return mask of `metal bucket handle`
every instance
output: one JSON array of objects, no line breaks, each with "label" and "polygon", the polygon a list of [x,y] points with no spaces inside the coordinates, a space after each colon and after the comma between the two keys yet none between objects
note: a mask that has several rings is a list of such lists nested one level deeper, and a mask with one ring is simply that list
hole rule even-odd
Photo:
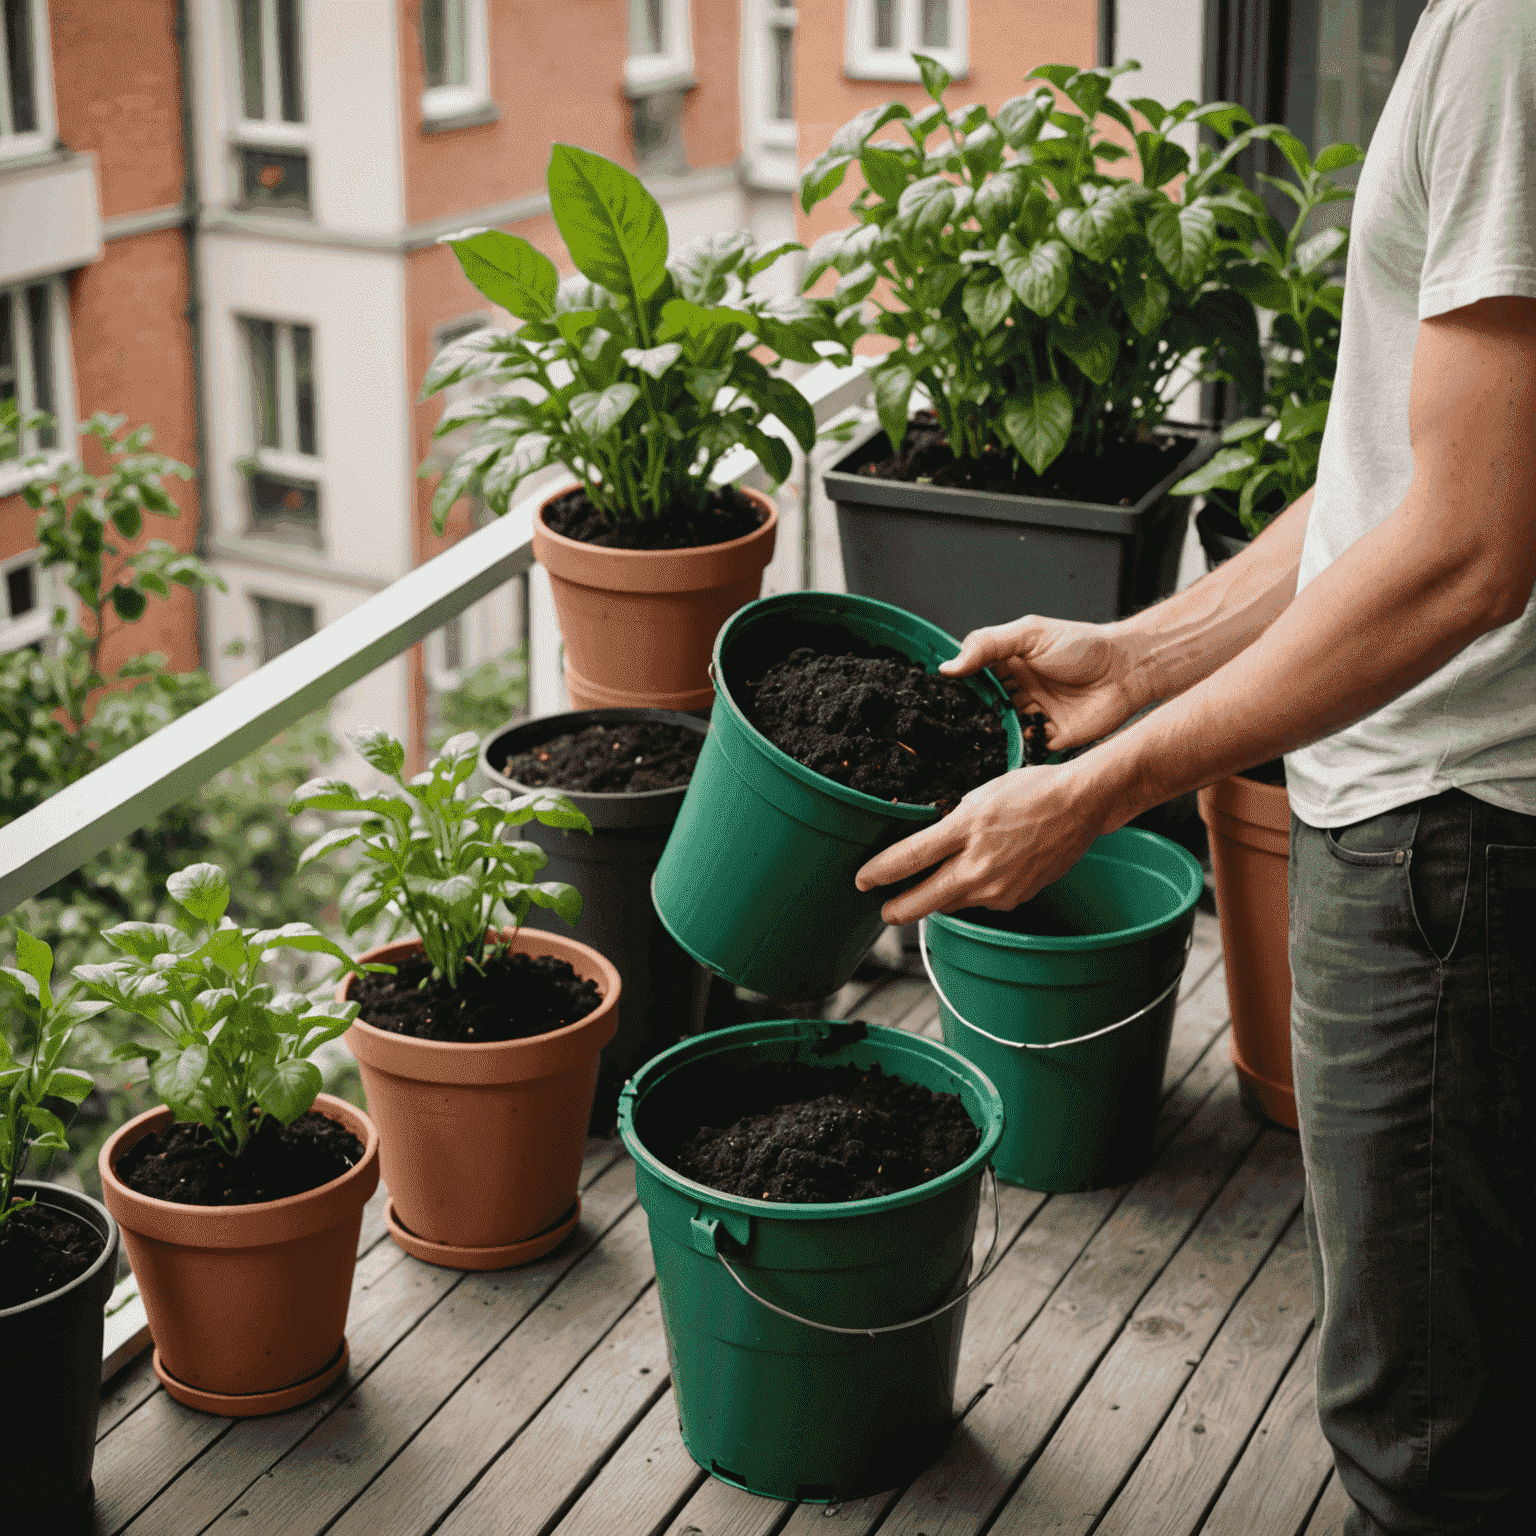
[{"label": "metal bucket handle", "polygon": [[964,1018],[946,995],[936,976],[931,962],[927,936],[927,917],[919,921],[919,949],[927,976],[940,1001],[957,1021],[971,1031],[998,1044],[1012,1049],[1051,1050],[1082,1044],[1112,1033],[1135,1022],[1159,1006],[1179,985],[1193,942],[1193,932],[1186,943],[1180,965],[1172,981],[1150,1002],[1130,1015],[1090,1033],[1060,1041],[1034,1042],[1011,1040],[994,1035]]},{"label": "metal bucket handle", "polygon": [[993,1264],[1000,1234],[1000,1212],[997,1175],[989,1162],[984,1169],[991,1177],[994,1224],[991,1242],[979,1274],[959,1295],[933,1311],[901,1323],[867,1328],[856,1328],[825,1324],[801,1316],[766,1300],[748,1287],[735,1268],[716,1247],[715,1255],[741,1290],[754,1301],[775,1314],[814,1329],[835,1334],[873,1337],[902,1331],[943,1316],[968,1298],[999,1267]]}]

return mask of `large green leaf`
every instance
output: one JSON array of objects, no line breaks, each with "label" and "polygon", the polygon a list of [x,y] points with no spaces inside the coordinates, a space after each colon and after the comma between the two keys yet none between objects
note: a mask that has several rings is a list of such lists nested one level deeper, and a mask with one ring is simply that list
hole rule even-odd
[{"label": "large green leaf", "polygon": [[1147,235],[1155,253],[1174,280],[1187,289],[1195,286],[1203,275],[1214,248],[1217,232],[1216,218],[1209,209],[1199,204],[1181,208],[1169,203],[1154,212],[1147,222]]},{"label": "large green leaf", "polygon": [[1244,483],[1256,462],[1258,450],[1251,446],[1234,446],[1221,449],[1205,464],[1172,487],[1172,493],[1179,495],[1206,494],[1215,489],[1236,490]]},{"label": "large green leaf", "polygon": [[1051,341],[1095,384],[1103,385],[1113,373],[1120,346],[1120,337],[1112,326],[1100,321],[1083,325],[1053,327]]},{"label": "large green leaf", "polygon": [[1007,143],[1016,150],[1023,150],[1037,141],[1055,106],[1055,95],[1047,90],[1038,90],[1029,94],[1015,97],[1004,103],[997,113],[996,121]]},{"label": "large green leaf", "polygon": [[1142,336],[1149,335],[1158,329],[1169,310],[1170,294],[1166,285],[1154,278],[1143,276],[1126,279],[1122,287],[1121,297],[1133,325]]},{"label": "large green leaf", "polygon": [[962,294],[962,307],[967,318],[979,334],[985,336],[1001,323],[1011,306],[1014,293],[1003,279],[979,275],[968,282]]},{"label": "large green leaf", "polygon": [[1007,436],[1036,474],[1041,474],[1065,447],[1072,429],[1073,410],[1071,397],[1065,386],[1054,379],[1026,385],[1004,403],[1002,425]]},{"label": "large green leaf", "polygon": [[578,428],[592,438],[601,438],[617,426],[640,396],[640,389],[632,383],[621,381],[610,385],[602,391],[585,391],[572,397],[568,404],[571,417]]},{"label": "large green leaf", "polygon": [[1070,275],[1070,252],[1062,241],[1054,239],[1043,241],[1026,251],[1012,235],[1004,233],[998,244],[998,262],[1008,286],[1031,309],[1043,316],[1049,315],[1059,306],[1067,291]]},{"label": "large green leaf", "polygon": [[906,435],[911,394],[917,383],[915,371],[903,356],[896,354],[883,361],[872,370],[876,405],[880,421],[894,452],[899,452]]},{"label": "large green leaf", "polygon": [[290,1124],[312,1107],[323,1086],[323,1080],[318,1067],[308,1060],[288,1060],[273,1065],[253,1075],[251,1086],[258,1104],[282,1124]]},{"label": "large green leaf", "polygon": [[645,300],[663,279],[668,253],[666,219],[658,203],[635,175],[600,155],[558,142],[552,149],[548,178],[552,212],[573,262],[585,277],[617,294]]},{"label": "large green leaf", "polygon": [[227,875],[212,863],[197,863],[170,875],[166,883],[167,893],[195,918],[206,924],[215,925],[223,915],[229,903],[231,892]]},{"label": "large green leaf", "polygon": [[829,149],[813,161],[802,174],[800,184],[800,200],[803,211],[810,213],[815,205],[836,190],[842,183],[848,165],[857,157],[854,152]]},{"label": "large green leaf", "polygon": [[444,237],[444,243],[451,245],[467,277],[484,296],[525,322],[552,317],[559,277],[554,263],[525,239],[492,229]]},{"label": "large green leaf", "polygon": [[893,202],[899,198],[912,176],[910,152],[904,153],[877,145],[867,144],[861,152],[860,161],[867,185],[884,201]]},{"label": "large green leaf", "polygon": [[1068,244],[1090,260],[1096,262],[1106,262],[1131,228],[1131,221],[1122,199],[1109,192],[1100,194],[1081,208],[1063,208],[1056,218],[1057,228]]},{"label": "large green leaf", "polygon": [[38,998],[44,1010],[51,1008],[52,1000],[50,985],[53,963],[53,952],[49,945],[20,927],[16,931],[16,954],[19,967],[36,981]]}]

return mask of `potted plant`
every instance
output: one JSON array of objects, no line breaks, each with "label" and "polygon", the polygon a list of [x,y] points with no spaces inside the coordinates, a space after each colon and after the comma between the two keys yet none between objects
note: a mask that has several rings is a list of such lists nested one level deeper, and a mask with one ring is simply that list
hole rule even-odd
[{"label": "potted plant", "polygon": [[[672,710],[578,710],[534,720],[511,721],[482,739],[479,761],[481,783],[506,789],[514,796],[557,790],[587,818],[591,831],[528,824],[525,835],[545,852],[547,878],[578,886],[585,893],[578,934],[618,969],[625,1001],[617,1032],[603,1052],[590,1126],[599,1133],[612,1129],[621,1086],[645,1060],[703,1026],[711,977],[665,931],[651,901],[651,880],[686,790],[708,726],[696,716]],[[552,909],[531,908],[524,926],[547,931],[559,920]]]},{"label": "potted plant", "polygon": [[271,1413],[311,1400],[342,1374],[348,1358],[344,1333],[363,1207],[378,1185],[378,1137],[365,1113],[325,1093],[312,1052],[347,1029],[356,1005],[276,989],[263,972],[278,950],[323,954],[351,967],[347,953],[306,923],[249,931],[225,919],[230,883],[216,865],[195,864],[169,878],[167,892],[180,909],[177,923],[125,922],[104,933],[123,958],[106,964],[77,966],[75,974],[96,997],[148,1022],[162,1041],[156,1047],[128,1040],[115,1052],[120,1059],[144,1059],[162,1105],[129,1121],[104,1144],[99,1160],[105,1203],[120,1224],[155,1342],[154,1370],[169,1394],[186,1405],[229,1417]]},{"label": "potted plant", "polygon": [[424,772],[406,781],[402,744],[378,731],[353,735],[358,750],[394,787],[369,795],[338,779],[313,780],[294,793],[290,809],[341,812],[359,819],[322,835],[302,856],[306,861],[355,842],[364,859],[341,896],[342,919],[351,933],[382,918],[414,929],[415,937],[371,949],[363,961],[391,963],[398,972],[385,980],[365,974],[345,977],[336,994],[361,1012],[346,1035],[380,1131],[389,1233],[402,1248],[427,1262],[462,1269],[496,1269],[528,1262],[558,1246],[579,1219],[578,1180],[602,1049],[615,1034],[621,978],[613,965],[596,951],[561,934],[525,931],[521,922],[533,907],[549,908],[571,924],[581,916],[581,895],[566,883],[533,881],[546,859],[537,844],[503,840],[505,833],[534,821],[554,828],[586,828],[586,817],[560,795],[513,796],[501,787],[468,797],[479,742],[472,732],[452,737]]},{"label": "potted plant", "polygon": [[[915,55],[931,103],[915,114],[899,101],[868,109],[843,127],[801,178],[801,205],[808,212],[833,191],[856,162],[866,183],[851,205],[855,223],[815,242],[804,277],[808,287],[832,270],[839,276],[830,302],[844,336],[862,329],[858,306],[873,297],[880,308],[872,330],[896,343],[871,370],[881,430],[855,445],[824,481],[837,509],[849,587],[913,609],[956,635],[1026,610],[1088,620],[1110,620],[1173,590],[1189,502],[1169,489],[1215,447],[1215,438],[1163,425],[1176,396],[1196,380],[1232,379],[1256,408],[1263,374],[1253,305],[1225,279],[1263,206],[1226,168],[1254,131],[1248,114],[1228,103],[1166,108],[1146,97],[1125,106],[1109,95],[1112,79],[1135,65],[1090,70],[1047,64],[1030,76],[1046,83],[991,112],[980,103],[951,114],[943,99],[951,77],[934,60]],[[1178,125],[1196,125],[1233,138],[1218,154],[1203,149],[1196,163],[1169,136]],[[1134,143],[1139,179],[1109,174],[1128,138]],[[873,138],[885,125],[898,125],[906,141]],[[908,416],[918,392],[932,409]]]},{"label": "potted plant", "polygon": [[713,236],[670,259],[662,208],[634,175],[599,155],[558,143],[552,152],[547,180],[553,216],[579,276],[560,282],[554,263],[522,238],[489,229],[448,237],[468,277],[485,296],[524,323],[514,332],[480,330],[443,350],[426,376],[423,396],[473,377],[501,391],[448,409],[438,433],[478,421],[478,434],[438,483],[432,514],[439,531],[454,501],[471,492],[500,514],[523,477],[549,464],[567,465],[581,485],[544,503],[535,525],[533,553],[549,572],[565,647],[567,688],[576,707],[707,708],[713,695],[707,672],[713,634],[728,615],[756,595],[774,544],[777,514],[768,497],[712,481],[721,459],[740,444],[752,450],[773,479],[784,480],[793,466],[789,445],[764,427],[774,417],[806,451],[816,438],[812,408],[794,385],[768,371],[762,352],[808,364],[844,350],[822,309],[804,300],[766,301],[751,293],[747,283],[795,245],[759,253],[745,234]]},{"label": "potted plant", "polygon": [[[1270,315],[1264,411],[1229,425],[1217,454],[1174,489],[1206,498],[1195,520],[1210,568],[1240,551],[1278,513],[1314,484],[1337,363],[1347,229],[1330,226],[1309,234],[1317,210],[1353,196],[1334,177],[1363,160],[1363,151],[1350,144],[1331,144],[1312,161],[1304,145],[1287,133],[1274,133],[1273,140],[1293,170],[1296,179],[1262,178],[1297,206],[1289,228],[1269,216],[1259,221],[1252,262],[1231,268],[1230,282]],[[1208,829],[1233,1025],[1231,1052],[1246,1101],[1266,1116],[1295,1129],[1297,1120],[1291,1069],[1287,870],[1290,813],[1282,762],[1277,760],[1200,790],[1199,812]]]},{"label": "potted plant", "polygon": [[78,987],[55,997],[50,987],[54,956],[48,945],[21,928],[16,931],[16,966],[0,966],[0,975],[32,1044],[19,1061],[8,1040],[0,1036],[0,1369],[0,1390],[13,1408],[0,1441],[0,1476],[7,1518],[19,1530],[73,1530],[87,1523],[92,1500],[92,1471],[101,1380],[104,1308],[117,1280],[119,1228],[102,1204],[70,1189],[22,1178],[31,1154],[66,1150],[65,1127],[49,1104],[79,1104],[94,1087],[91,1077],[69,1066],[74,1026],[107,1006],[78,999]]}]

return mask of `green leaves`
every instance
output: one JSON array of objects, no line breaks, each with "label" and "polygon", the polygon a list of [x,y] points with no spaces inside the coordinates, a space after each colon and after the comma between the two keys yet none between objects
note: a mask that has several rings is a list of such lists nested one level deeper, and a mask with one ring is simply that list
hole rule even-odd
[{"label": "green leaves", "polygon": [[967,284],[962,294],[962,307],[964,314],[979,335],[985,336],[999,325],[1006,316],[1012,304],[1013,293],[1005,280],[973,277]]},{"label": "green leaves", "polygon": [[518,318],[527,321],[547,319],[554,313],[554,302],[559,279],[555,264],[524,239],[495,230],[480,230],[443,238],[453,249],[467,277],[483,295]]},{"label": "green leaves", "polygon": [[1005,234],[999,241],[997,251],[999,265],[1008,286],[1019,299],[1038,315],[1047,317],[1059,306],[1067,292],[1070,277],[1071,259],[1067,246],[1059,239],[1046,240],[1026,251],[1011,235]]},{"label": "green leaves", "polygon": [[894,452],[899,452],[906,434],[911,394],[917,382],[914,370],[903,354],[893,354],[891,358],[883,361],[873,372],[875,402],[879,419]]},{"label": "green leaves", "polygon": [[1113,327],[1104,322],[1090,320],[1087,324],[1054,327],[1051,333],[1053,343],[1095,384],[1103,385],[1112,375],[1120,346],[1120,336]]},{"label": "green leaves", "polygon": [[1057,381],[1028,384],[1005,402],[1002,413],[1002,424],[1009,440],[1036,474],[1040,474],[1065,448],[1071,431],[1073,416],[1072,399],[1065,387]]},{"label": "green leaves", "polygon": [[623,419],[640,395],[638,386],[620,381],[601,391],[585,391],[571,397],[568,406],[572,420],[577,429],[590,437],[602,437],[611,431]]},{"label": "green leaves", "polygon": [[1209,209],[1199,205],[1184,207],[1166,204],[1157,209],[1147,221],[1147,237],[1158,259],[1176,283],[1187,289],[1199,282],[1209,264],[1217,235],[1216,219]]},{"label": "green leaves", "polygon": [[213,926],[222,918],[230,899],[230,884],[222,870],[211,864],[201,863],[192,865],[172,875],[167,882],[167,893],[198,922]]},{"label": "green leaves", "polygon": [[291,1059],[273,1064],[253,1074],[251,1088],[257,1102],[264,1111],[286,1127],[309,1110],[323,1086],[320,1070],[311,1061]]},{"label": "green leaves", "polygon": [[635,175],[597,154],[558,142],[552,149],[548,180],[553,216],[575,265],[584,276],[614,293],[640,300],[647,299],[660,283],[666,267],[668,240],[665,219],[660,206]]}]

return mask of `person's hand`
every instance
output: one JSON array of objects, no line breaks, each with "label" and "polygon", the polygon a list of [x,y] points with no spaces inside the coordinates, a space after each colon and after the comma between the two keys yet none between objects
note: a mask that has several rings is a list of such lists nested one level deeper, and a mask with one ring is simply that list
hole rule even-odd
[{"label": "person's hand", "polygon": [[919,885],[885,903],[881,917],[890,925],[909,923],[934,912],[952,912],[975,906],[1009,911],[1070,870],[1101,831],[1104,812],[1083,768],[1084,759],[1067,765],[1043,765],[1010,771],[971,790],[948,816],[879,854],[857,871],[856,884],[863,892],[937,866]]},{"label": "person's hand", "polygon": [[991,666],[1021,714],[1039,712],[1047,716],[1046,741],[1052,752],[1083,745],[1107,736],[1153,699],[1140,696],[1144,686],[1136,669],[1132,642],[1115,626],[1027,616],[1010,623],[978,629],[965,636],[959,656],[939,666],[945,676],[962,677]]}]

